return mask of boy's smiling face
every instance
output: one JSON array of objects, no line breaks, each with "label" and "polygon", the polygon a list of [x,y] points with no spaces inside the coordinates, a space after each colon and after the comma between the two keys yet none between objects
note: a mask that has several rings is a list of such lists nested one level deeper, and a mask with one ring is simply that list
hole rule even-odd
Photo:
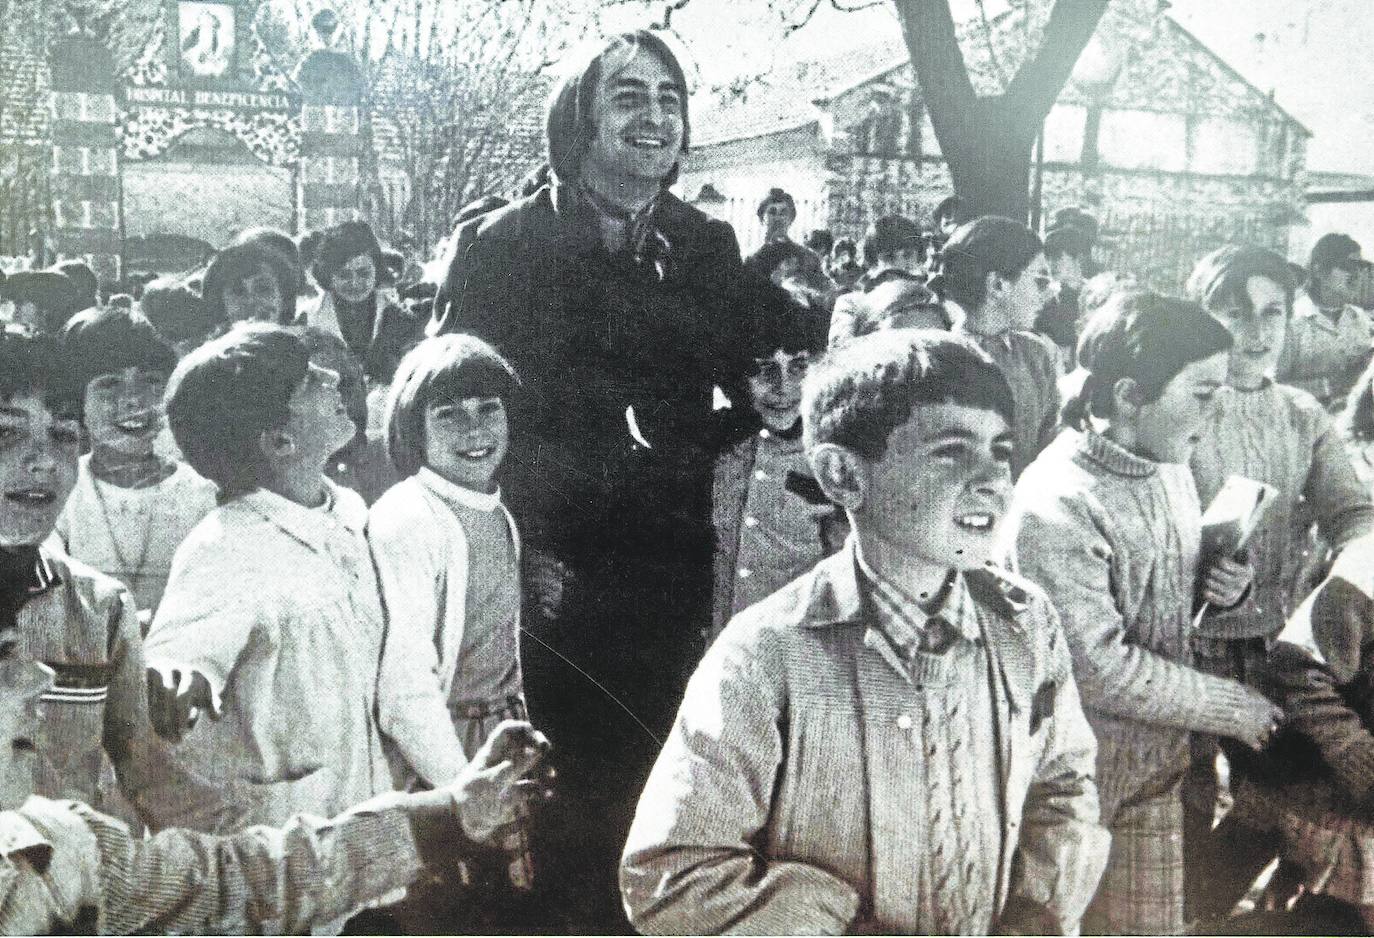
[{"label": "boy's smiling face", "polygon": [[13,632],[0,634],[0,810],[12,810],[20,807],[33,794],[33,774],[39,734],[41,696],[52,685],[53,673],[47,666],[21,657]]},{"label": "boy's smiling face", "polygon": [[1004,514],[1011,487],[1012,438],[1006,420],[995,411],[951,403],[916,406],[910,419],[891,433],[884,456],[877,461],[861,460],[862,505],[851,511],[860,540],[869,542],[882,554],[919,561],[934,568],[968,570],[982,565],[989,559],[996,529]]},{"label": "boy's smiling face", "polygon": [[117,372],[102,374],[90,381],[85,390],[84,416],[93,447],[128,456],[151,455],[157,435],[163,427],[162,399],[168,377],[164,374],[138,367],[130,367]]},{"label": "boy's smiling face", "polygon": [[29,547],[38,545],[51,533],[60,512],[75,483],[80,447],[80,428],[76,415],[54,415],[39,393],[28,391],[0,399],[0,548]]},{"label": "boy's smiling face", "polygon": [[772,356],[755,360],[748,382],[751,403],[766,427],[773,432],[784,433],[792,429],[798,420],[801,397],[801,383],[806,374],[810,359],[809,353],[805,351],[793,353],[778,348]]}]

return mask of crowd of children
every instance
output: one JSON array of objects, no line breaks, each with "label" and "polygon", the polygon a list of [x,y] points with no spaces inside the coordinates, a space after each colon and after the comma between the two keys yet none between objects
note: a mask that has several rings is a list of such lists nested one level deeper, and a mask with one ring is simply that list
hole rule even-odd
[{"label": "crowd of children", "polygon": [[[0,356],[0,726],[13,730],[0,758],[0,930],[97,924],[102,930],[365,929],[815,933],[1173,933],[1215,927],[1256,889],[1272,917],[1252,927],[1361,930],[1374,922],[1374,655],[1374,372],[1371,315],[1354,303],[1368,266],[1344,234],[1318,240],[1301,286],[1287,260],[1258,246],[1226,246],[1200,259],[1187,283],[1156,293],[1093,260],[1096,221],[1080,208],[1056,212],[1044,235],[947,198],[928,227],[895,215],[877,219],[861,245],[820,232],[793,242],[794,199],[777,187],[758,206],[765,245],[742,262],[732,232],[647,185],[644,215],[621,212],[594,191],[608,141],[581,139],[602,83],[662,87],[656,112],[684,108],[672,53],[640,37],[611,78],[590,69],[554,98],[554,167],[514,206],[491,199],[465,213],[433,283],[412,282],[364,221],[293,239],[271,228],[242,231],[200,271],[146,282],[137,296],[103,302],[84,264],[9,277]],[[1266,485],[1269,503],[1243,549],[1219,555],[1204,550],[1203,511],[1234,476]],[[544,747],[531,722],[562,750],[558,780],[532,773]],[[607,848],[619,863],[619,892],[597,870]],[[462,849],[442,851],[442,827],[458,824]],[[629,736],[602,725],[629,715]]]}]

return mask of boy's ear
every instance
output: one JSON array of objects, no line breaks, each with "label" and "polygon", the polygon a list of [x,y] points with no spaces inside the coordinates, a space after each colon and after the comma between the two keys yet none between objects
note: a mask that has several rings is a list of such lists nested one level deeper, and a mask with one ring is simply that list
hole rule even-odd
[{"label": "boy's ear", "polygon": [[822,443],[813,448],[808,456],[819,485],[829,499],[849,511],[855,511],[861,508],[865,499],[868,479],[867,466],[862,458],[845,447],[831,443]]},{"label": "boy's ear", "polygon": [[259,437],[258,443],[260,450],[268,465],[275,465],[282,460],[290,457],[295,452],[295,442],[289,433],[283,428],[264,430]]},{"label": "boy's ear", "polygon": [[1127,419],[1132,419],[1138,412],[1143,402],[1143,396],[1139,384],[1133,379],[1128,377],[1118,378],[1112,388],[1113,406],[1113,415]]},{"label": "boy's ear", "polygon": [[985,295],[990,296],[994,295],[1003,290],[1006,282],[1002,276],[996,271],[990,271],[986,274],[985,281]]}]

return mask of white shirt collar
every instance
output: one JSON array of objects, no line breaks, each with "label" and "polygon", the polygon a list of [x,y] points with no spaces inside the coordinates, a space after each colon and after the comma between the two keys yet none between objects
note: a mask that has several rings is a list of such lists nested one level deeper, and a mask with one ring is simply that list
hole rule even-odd
[{"label": "white shirt collar", "polygon": [[495,511],[501,504],[501,495],[499,487],[493,493],[484,493],[453,483],[427,467],[422,466],[416,474],[420,482],[441,497],[455,502],[470,509],[488,512]]}]

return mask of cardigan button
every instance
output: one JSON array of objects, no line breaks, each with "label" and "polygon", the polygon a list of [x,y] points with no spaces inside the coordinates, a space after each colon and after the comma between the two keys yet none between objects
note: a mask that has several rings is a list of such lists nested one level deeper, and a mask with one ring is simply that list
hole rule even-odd
[{"label": "cardigan button", "polygon": [[913,721],[910,715],[906,713],[902,713],[897,717],[896,722],[897,727],[904,731],[908,731],[912,729],[913,725]]},{"label": "cardigan button", "polygon": [[746,516],[744,520],[745,526],[751,528],[756,527],[759,523],[758,517],[750,516]]}]

